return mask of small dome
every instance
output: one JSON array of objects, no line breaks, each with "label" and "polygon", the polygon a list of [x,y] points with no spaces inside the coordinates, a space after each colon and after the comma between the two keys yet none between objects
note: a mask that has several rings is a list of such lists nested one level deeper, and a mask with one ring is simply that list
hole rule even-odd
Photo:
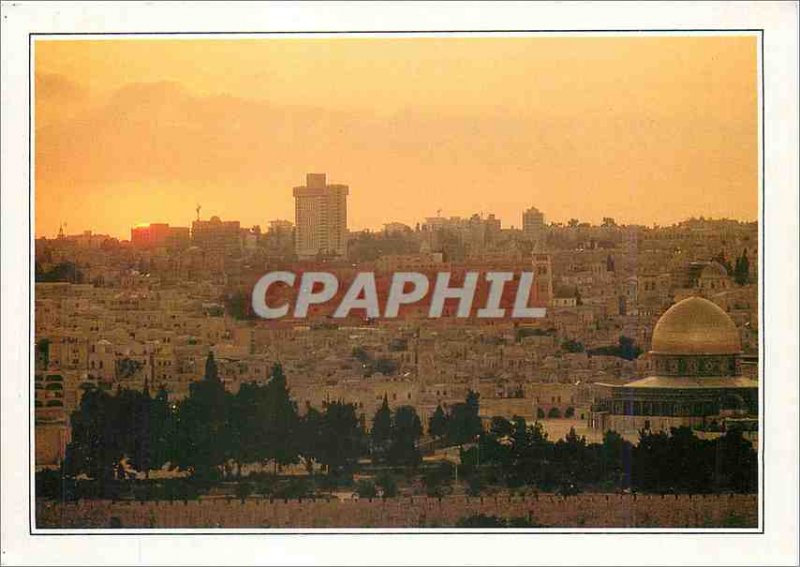
[{"label": "small dome", "polygon": [[716,276],[727,277],[728,275],[726,268],[721,264],[715,261],[712,261],[703,268],[701,273],[701,277],[712,277]]},{"label": "small dome", "polygon": [[681,301],[669,308],[659,320],[654,328],[652,340],[652,354],[696,355],[735,354],[741,352],[741,344],[738,330],[729,316],[719,307],[709,300],[699,297],[691,297]]}]

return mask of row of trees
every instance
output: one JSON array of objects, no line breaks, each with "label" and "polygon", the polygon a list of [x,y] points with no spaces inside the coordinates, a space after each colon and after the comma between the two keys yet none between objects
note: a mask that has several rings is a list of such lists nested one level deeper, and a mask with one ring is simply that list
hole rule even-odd
[{"label": "row of trees", "polygon": [[688,427],[672,428],[671,433],[641,431],[638,444],[634,445],[612,431],[605,434],[602,443],[588,443],[572,429],[563,439],[551,443],[539,422],[529,426],[522,417],[510,421],[500,417],[494,417],[489,430],[481,435],[476,445],[462,452],[462,463],[469,466],[486,468],[492,482],[511,486],[533,485],[545,490],[578,491],[587,486],[619,489],[630,488],[640,491],[666,493],[753,492],[757,490],[757,455],[750,442],[744,439],[740,431],[732,430],[713,440],[700,440]]},{"label": "row of trees", "polygon": [[192,384],[189,395],[179,403],[169,403],[166,391],[161,389],[152,397],[147,388],[142,392],[120,388],[114,396],[97,388],[86,392],[77,411],[71,416],[73,433],[65,461],[65,470],[68,475],[84,474],[102,480],[129,475],[130,471],[122,464],[126,461],[135,470],[144,472],[167,465],[190,471],[196,477],[216,476],[219,472],[239,475],[243,463],[274,463],[275,468],[303,460],[311,472],[316,461],[331,473],[338,473],[352,469],[359,456],[366,453],[368,446],[364,424],[359,418],[354,404],[335,402],[325,403],[321,411],[310,406],[302,417],[298,415],[296,404],[291,398],[281,366],[275,364],[270,380],[265,384],[243,384],[235,395],[227,391],[220,379],[213,355],[209,354],[203,379]]},{"label": "row of trees", "polygon": [[594,355],[615,356],[629,361],[634,360],[640,356],[643,351],[635,342],[632,338],[620,334],[618,341],[618,345],[597,347],[585,351],[590,355]]},{"label": "row of trees", "polygon": [[[276,363],[267,384],[243,384],[235,395],[225,390],[213,355],[209,354],[203,379],[191,385],[188,397],[177,403],[170,402],[164,388],[152,396],[146,387],[143,392],[121,389],[113,395],[95,388],[84,393],[79,409],[71,416],[73,433],[65,461],[65,474],[72,477],[84,474],[101,482],[168,465],[189,471],[194,479],[211,480],[223,475],[238,478],[245,463],[272,463],[277,468],[301,461],[312,474],[316,462],[334,478],[347,477],[355,470],[359,457],[370,456],[374,464],[413,468],[421,463],[420,442],[424,424],[412,406],[401,406],[392,411],[386,397],[373,417],[369,433],[354,404],[329,401],[320,410],[308,405],[302,417],[290,395],[282,368]],[[700,440],[687,428],[673,429],[671,434],[642,432],[636,446],[609,431],[601,443],[588,443],[573,430],[562,440],[549,441],[541,423],[528,424],[524,419],[495,417],[486,431],[479,416],[479,395],[471,390],[463,402],[451,405],[446,411],[439,405],[428,422],[428,433],[440,446],[461,446],[461,473],[477,491],[482,482],[518,487],[526,484],[545,490],[579,490],[583,487],[625,488],[661,492],[755,491],[757,478],[757,458],[751,444],[736,430],[714,440]],[[451,474],[447,470],[441,476],[424,481],[433,488]]]},{"label": "row of trees", "polygon": [[44,269],[39,262],[35,262],[35,282],[59,282],[80,283],[84,283],[84,274],[80,271],[75,263],[71,262],[62,262],[57,264],[48,270]]}]

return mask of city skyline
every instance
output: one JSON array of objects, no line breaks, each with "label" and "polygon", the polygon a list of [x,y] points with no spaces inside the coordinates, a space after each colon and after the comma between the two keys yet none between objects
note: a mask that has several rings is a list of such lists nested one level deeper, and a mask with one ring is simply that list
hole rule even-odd
[{"label": "city skyline", "polygon": [[758,213],[756,45],[755,37],[651,37],[379,38],[206,40],[37,41],[35,45],[36,83],[36,236],[55,236],[63,222],[71,233],[90,229],[128,239],[132,225],[155,222],[187,227],[199,202],[205,216],[241,220],[242,226],[265,225],[272,218],[293,218],[292,188],[307,171],[327,171],[331,183],[348,184],[352,190],[347,222],[351,230],[378,229],[388,219],[413,225],[440,209],[449,217],[494,212],[506,227],[522,228],[522,211],[534,205],[545,213],[548,222],[565,222],[572,217],[596,224],[609,215],[621,224],[666,225],[697,216],[753,221]]},{"label": "city skyline", "polygon": [[[181,225],[177,225],[157,220],[150,222],[144,222],[128,227],[127,234],[119,235],[102,233],[89,227],[72,230],[66,222],[62,225],[64,236],[76,236],[88,233],[97,236],[107,236],[122,241],[131,241],[131,237],[134,231],[154,227],[167,227],[172,230],[188,229],[198,220],[194,219]],[[723,217],[711,217],[700,215],[680,219],[671,224],[663,225],[656,223],[623,223],[612,217],[602,217],[612,219],[620,229],[626,227],[668,228],[692,221],[723,222],[727,221],[745,224],[758,223],[757,219],[752,220]],[[398,221],[387,218],[380,226],[356,229],[347,228],[348,234],[353,235],[366,232],[375,234],[386,231],[386,225],[396,224]],[[443,220],[458,219],[462,221],[468,221],[475,214],[479,214],[482,221],[486,221],[494,213],[488,212],[474,213],[465,215],[449,215],[440,210],[441,214],[437,217]],[[285,219],[271,218],[257,225],[263,232],[268,231],[273,223],[289,223],[293,231],[296,227],[295,222]],[[211,219],[218,219],[222,222],[239,222],[243,231],[250,231],[251,227],[235,219],[221,218],[217,215],[210,213],[200,220],[207,223]],[[526,235],[522,221],[514,225],[502,224],[501,230],[517,230],[522,236]],[[418,223],[422,227],[426,219],[435,219],[437,215],[429,216],[410,222],[407,226],[413,231]],[[552,226],[565,227],[569,226],[568,222],[547,220],[545,215],[544,227]],[[600,221],[590,222],[584,219],[574,219],[579,221],[581,226],[599,227],[603,226]],[[55,234],[47,234],[41,235],[37,233],[36,238],[52,239],[59,237],[58,230]]]}]

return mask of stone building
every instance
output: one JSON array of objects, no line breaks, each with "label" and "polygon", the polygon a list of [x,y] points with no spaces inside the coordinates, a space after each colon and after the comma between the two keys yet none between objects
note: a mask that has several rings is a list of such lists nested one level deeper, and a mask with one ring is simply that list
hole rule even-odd
[{"label": "stone building", "polygon": [[194,245],[209,253],[220,255],[228,254],[233,255],[240,254],[242,249],[240,221],[223,221],[217,216],[213,216],[207,221],[197,220],[192,222],[191,238]]},{"label": "stone building", "polygon": [[589,418],[591,427],[605,431],[612,430],[622,433],[641,430],[668,431],[670,427],[686,426],[703,429],[721,429],[732,419],[756,422],[758,413],[758,383],[741,375],[741,343],[738,329],[729,316],[713,302],[700,297],[690,297],[674,305],[660,318],[653,331],[651,357],[655,374],[623,385],[597,384],[600,391]]}]

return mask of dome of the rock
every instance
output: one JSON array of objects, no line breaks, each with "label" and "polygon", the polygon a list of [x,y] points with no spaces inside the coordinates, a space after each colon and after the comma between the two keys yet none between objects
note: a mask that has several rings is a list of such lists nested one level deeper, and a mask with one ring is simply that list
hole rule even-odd
[{"label": "dome of the rock", "polygon": [[735,354],[741,352],[741,343],[738,329],[730,317],[718,306],[709,300],[699,297],[690,297],[674,305],[664,313],[655,326],[652,337],[652,353],[660,355],[704,355]]}]

